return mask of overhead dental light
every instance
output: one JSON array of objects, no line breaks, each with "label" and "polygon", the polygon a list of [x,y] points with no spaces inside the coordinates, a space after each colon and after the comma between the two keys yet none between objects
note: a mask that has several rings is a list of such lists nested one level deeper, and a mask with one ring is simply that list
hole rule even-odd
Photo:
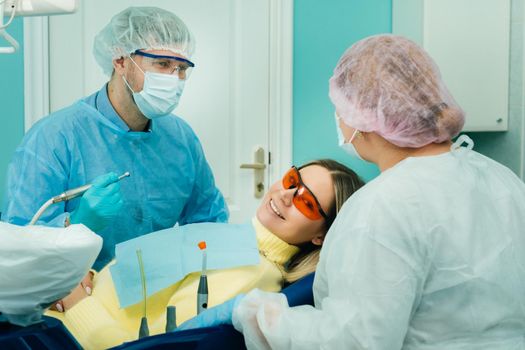
[{"label": "overhead dental light", "polygon": [[[13,20],[15,16],[46,16],[60,14],[66,14],[75,12],[78,6],[78,0],[0,0],[0,38],[4,38],[10,46],[0,46],[0,53],[15,53],[19,48],[19,44],[6,30]],[[4,22],[4,16],[9,18],[5,24]]]}]

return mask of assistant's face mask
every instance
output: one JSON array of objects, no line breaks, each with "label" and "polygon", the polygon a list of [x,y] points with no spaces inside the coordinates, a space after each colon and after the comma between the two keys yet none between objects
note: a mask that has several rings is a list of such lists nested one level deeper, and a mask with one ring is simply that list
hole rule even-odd
[{"label": "assistant's face mask", "polygon": [[336,129],[337,130],[338,140],[339,147],[340,147],[347,153],[351,156],[352,156],[361,160],[364,160],[359,154],[352,143],[359,131],[356,128],[350,139],[348,142],[346,142],[343,134],[340,128],[339,123],[339,118],[336,113],[335,115]]},{"label": "assistant's face mask", "polygon": [[185,81],[181,79],[176,75],[157,73],[147,71],[145,72],[137,65],[131,57],[130,58],[144,75],[144,82],[142,91],[138,92],[133,91],[124,76],[122,76],[125,83],[132,92],[134,101],[139,109],[147,118],[152,119],[168,115],[177,107],[184,88]]}]

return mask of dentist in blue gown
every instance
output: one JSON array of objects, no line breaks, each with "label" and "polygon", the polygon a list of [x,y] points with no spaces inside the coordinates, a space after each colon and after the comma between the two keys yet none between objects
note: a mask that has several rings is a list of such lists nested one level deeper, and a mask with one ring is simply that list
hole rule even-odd
[{"label": "dentist in blue gown", "polygon": [[[8,169],[7,200],[2,220],[21,225],[27,224],[38,209],[47,199],[68,189],[90,183],[96,184],[80,198],[52,206],[41,216],[41,224],[64,227],[71,223],[83,223],[104,238],[103,247],[94,265],[95,270],[105,265],[114,257],[114,248],[117,243],[154,231],[180,224],[200,222],[225,222],[228,218],[228,210],[222,194],[216,187],[213,175],[197,136],[186,121],[171,113],[177,106],[193,64],[190,59],[194,50],[194,38],[185,24],[173,13],[154,7],[131,7],[114,16],[110,22],[95,38],[93,50],[96,60],[110,79],[99,91],[42,119],[29,131],[16,151]],[[129,170],[131,177],[115,183],[116,175]]]}]

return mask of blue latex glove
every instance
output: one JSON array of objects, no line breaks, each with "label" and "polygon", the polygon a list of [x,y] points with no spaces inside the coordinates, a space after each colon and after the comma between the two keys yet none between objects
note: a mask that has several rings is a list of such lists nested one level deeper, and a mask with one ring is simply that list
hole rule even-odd
[{"label": "blue latex glove", "polygon": [[70,214],[70,221],[72,224],[81,223],[85,225],[95,232],[101,230],[115,218],[122,208],[123,203],[120,191],[120,184],[118,181],[118,176],[112,172],[95,178],[90,189],[84,193],[80,200],[79,206]]},{"label": "blue latex glove", "polygon": [[245,294],[241,294],[223,303],[212,308],[206,310],[201,313],[195,317],[185,322],[175,329],[177,331],[198,328],[209,327],[216,326],[224,324],[232,325],[232,318],[234,309],[236,308],[240,301],[244,298]]}]

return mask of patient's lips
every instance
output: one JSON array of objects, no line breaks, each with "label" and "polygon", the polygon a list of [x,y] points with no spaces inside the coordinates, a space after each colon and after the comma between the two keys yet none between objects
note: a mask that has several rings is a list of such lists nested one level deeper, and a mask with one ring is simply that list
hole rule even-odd
[{"label": "patient's lips", "polygon": [[270,207],[273,212],[279,217],[284,220],[286,220],[285,219],[274,202],[273,199],[270,199],[269,204]]}]

